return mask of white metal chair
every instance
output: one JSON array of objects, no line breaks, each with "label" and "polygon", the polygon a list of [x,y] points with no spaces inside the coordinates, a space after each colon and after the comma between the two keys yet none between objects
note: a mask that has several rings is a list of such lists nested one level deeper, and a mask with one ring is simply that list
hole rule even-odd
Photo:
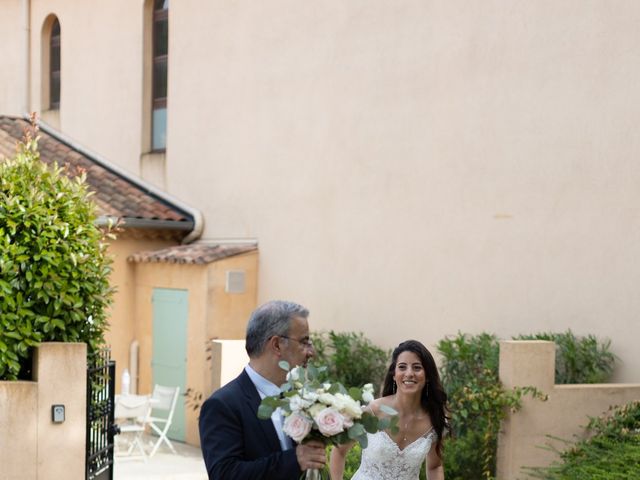
[{"label": "white metal chair", "polygon": [[[167,435],[167,433],[171,425],[180,390],[180,387],[169,387],[156,384],[153,391],[152,398],[152,413],[149,417],[146,422],[151,428],[159,436],[152,449],[149,455],[150,458],[156,453],[161,443],[164,442],[174,454],[177,453]],[[168,412],[166,418],[159,417],[152,415],[157,411],[164,411]]]},{"label": "white metal chair", "polygon": [[[151,413],[151,403],[148,395],[141,396],[137,395],[120,395],[116,397],[114,417],[120,428],[121,438],[127,440],[129,445],[126,455],[131,456],[135,447],[140,452],[140,456],[147,460],[147,456],[141,438]],[[128,440],[129,435],[134,438]]]}]

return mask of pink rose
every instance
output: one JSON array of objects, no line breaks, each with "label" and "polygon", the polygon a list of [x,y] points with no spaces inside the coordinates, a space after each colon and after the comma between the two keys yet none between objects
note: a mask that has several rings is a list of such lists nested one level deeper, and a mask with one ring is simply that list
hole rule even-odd
[{"label": "pink rose", "polygon": [[344,417],[339,412],[332,408],[328,407],[318,412],[314,418],[320,432],[327,437],[336,435],[342,432],[344,428]]},{"label": "pink rose", "polygon": [[299,443],[306,437],[311,430],[313,422],[305,416],[295,412],[286,418],[283,427],[283,431],[296,442]]}]

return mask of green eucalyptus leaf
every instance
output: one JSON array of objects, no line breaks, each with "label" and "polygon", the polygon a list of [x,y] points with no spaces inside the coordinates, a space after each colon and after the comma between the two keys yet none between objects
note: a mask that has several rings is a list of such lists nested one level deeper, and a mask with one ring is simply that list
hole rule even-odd
[{"label": "green eucalyptus leaf", "polygon": [[289,370],[290,372],[290,366],[288,362],[283,360],[280,360],[278,364],[280,368],[288,372]]},{"label": "green eucalyptus leaf", "polygon": [[361,424],[357,423],[352,426],[352,427],[348,429],[348,435],[350,439],[355,440],[360,437],[366,434],[366,430],[365,429]]},{"label": "green eucalyptus leaf", "polygon": [[260,419],[270,419],[275,409],[263,403],[259,405],[258,410],[258,414],[257,414]]}]

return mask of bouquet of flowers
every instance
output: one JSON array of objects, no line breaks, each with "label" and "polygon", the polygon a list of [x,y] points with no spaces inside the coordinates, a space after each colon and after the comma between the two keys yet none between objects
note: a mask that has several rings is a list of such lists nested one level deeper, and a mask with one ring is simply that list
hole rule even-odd
[{"label": "bouquet of flowers", "polygon": [[[276,409],[280,408],[285,418],[283,429],[286,434],[298,443],[313,439],[328,444],[338,445],[353,440],[358,441],[363,449],[367,446],[367,433],[374,433],[380,430],[387,429],[397,430],[397,411],[382,405],[381,410],[388,415],[380,419],[365,407],[374,399],[372,383],[360,388],[345,388],[340,382],[332,382],[322,379],[328,367],[310,365],[306,368],[300,366],[290,369],[289,363],[282,361],[280,367],[287,371],[287,380],[281,387],[281,394],[277,396],[265,397],[262,401],[258,411],[259,418],[269,419]],[[307,478],[319,478],[319,471],[307,471]]]}]

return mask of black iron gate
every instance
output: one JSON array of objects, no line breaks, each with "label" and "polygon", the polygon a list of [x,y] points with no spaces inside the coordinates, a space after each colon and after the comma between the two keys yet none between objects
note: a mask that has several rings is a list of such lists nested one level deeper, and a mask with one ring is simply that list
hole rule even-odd
[{"label": "black iron gate", "polygon": [[114,424],[115,365],[115,361],[110,361],[110,350],[104,350],[90,361],[87,372],[87,421],[86,444],[86,480],[113,480],[114,436],[117,432],[117,428]]}]

